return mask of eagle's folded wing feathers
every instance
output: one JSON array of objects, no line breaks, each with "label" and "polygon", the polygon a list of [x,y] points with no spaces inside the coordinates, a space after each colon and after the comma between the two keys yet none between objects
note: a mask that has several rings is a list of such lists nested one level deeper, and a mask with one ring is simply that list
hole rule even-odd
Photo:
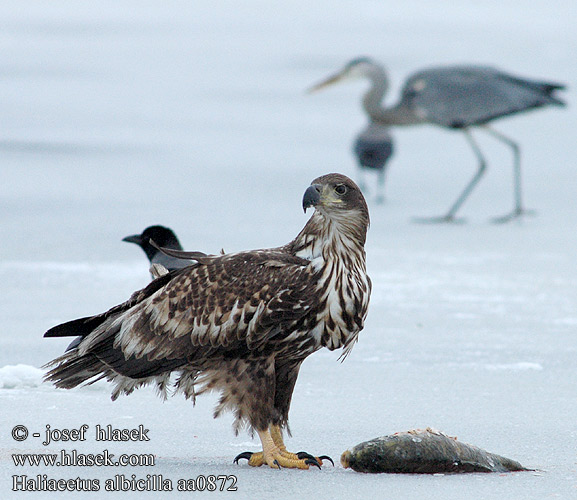
[{"label": "eagle's folded wing feathers", "polygon": [[[143,358],[150,362],[165,359],[193,361],[218,351],[257,349],[269,338],[278,334],[283,321],[294,322],[311,308],[310,276],[301,262],[284,262],[280,273],[278,256],[272,262],[265,258],[250,263],[241,254],[236,257],[215,257],[209,262],[193,266],[184,272],[177,272],[169,283],[149,295],[141,294],[141,298],[135,305],[112,316],[102,323],[79,348],[82,355],[94,351],[103,361],[110,349],[118,350],[112,362],[113,368],[118,369],[122,361],[118,356],[122,351],[124,358]],[[111,358],[104,362],[111,365]]]}]

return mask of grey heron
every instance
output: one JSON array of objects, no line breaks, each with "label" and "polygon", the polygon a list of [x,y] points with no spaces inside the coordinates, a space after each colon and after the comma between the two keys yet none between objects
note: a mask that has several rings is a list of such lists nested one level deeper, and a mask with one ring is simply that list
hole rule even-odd
[{"label": "grey heron", "polygon": [[[385,131],[392,126],[405,126],[423,124],[430,124],[463,132],[478,161],[477,171],[445,215],[421,220],[432,222],[455,222],[455,214],[471,193],[485,172],[487,163],[470,130],[475,127],[481,128],[513,150],[514,192],[515,205],[513,211],[502,217],[496,218],[494,222],[506,222],[529,212],[523,208],[521,186],[520,149],[517,143],[488,125],[493,120],[532,109],[551,105],[562,106],[566,105],[553,92],[566,88],[560,84],[517,77],[488,66],[464,65],[458,66],[434,67],[414,73],[406,80],[398,103],[390,107],[383,106],[382,101],[388,89],[388,77],[383,67],[372,59],[361,57],[352,60],[340,71],[312,87],[309,91],[316,91],[341,81],[356,78],[369,79],[371,86],[362,97],[362,104],[370,122],[369,128],[362,132],[357,140],[361,142],[371,128],[380,130],[382,139],[380,147],[384,148],[387,141]],[[388,136],[389,147],[392,154],[392,139]],[[380,183],[385,172],[383,164]]]}]

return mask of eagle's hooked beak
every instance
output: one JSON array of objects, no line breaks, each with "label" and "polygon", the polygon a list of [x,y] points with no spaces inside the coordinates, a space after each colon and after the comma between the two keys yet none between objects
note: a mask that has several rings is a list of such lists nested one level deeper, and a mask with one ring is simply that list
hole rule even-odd
[{"label": "eagle's hooked beak", "polygon": [[305,192],[303,198],[303,209],[306,214],[307,207],[316,206],[320,202],[321,198],[322,186],[318,184],[312,184]]}]

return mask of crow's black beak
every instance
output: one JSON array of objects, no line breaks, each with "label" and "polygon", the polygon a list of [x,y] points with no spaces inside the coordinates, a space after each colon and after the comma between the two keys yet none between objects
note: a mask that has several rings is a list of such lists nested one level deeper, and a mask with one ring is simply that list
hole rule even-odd
[{"label": "crow's black beak", "polygon": [[126,237],[122,239],[122,241],[134,243],[140,246],[143,242],[142,237],[140,234],[134,234],[136,235],[131,235]]},{"label": "crow's black beak", "polygon": [[303,198],[303,209],[306,213],[307,208],[312,206],[316,206],[320,201],[321,197],[321,193],[322,187],[318,184],[312,184],[305,192]]}]

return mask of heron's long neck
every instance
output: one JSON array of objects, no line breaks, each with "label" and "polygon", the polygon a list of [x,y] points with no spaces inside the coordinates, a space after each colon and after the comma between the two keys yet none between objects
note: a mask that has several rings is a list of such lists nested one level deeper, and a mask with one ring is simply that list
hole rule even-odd
[{"label": "heron's long neck", "polygon": [[385,107],[382,102],[383,98],[388,90],[389,85],[387,76],[385,72],[382,68],[374,68],[372,73],[368,74],[367,77],[371,82],[371,86],[368,91],[364,94],[362,101],[363,107],[372,122],[384,125],[395,125],[399,126],[406,125],[413,125],[423,122],[419,118],[406,107],[400,104],[390,107]]},{"label": "heron's long neck", "polygon": [[384,70],[378,68],[374,68],[373,72],[366,76],[371,83],[371,85],[367,92],[363,95],[362,102],[363,107],[366,112],[371,118],[375,115],[381,114],[385,109],[382,103],[383,98],[388,90],[388,80]]}]

